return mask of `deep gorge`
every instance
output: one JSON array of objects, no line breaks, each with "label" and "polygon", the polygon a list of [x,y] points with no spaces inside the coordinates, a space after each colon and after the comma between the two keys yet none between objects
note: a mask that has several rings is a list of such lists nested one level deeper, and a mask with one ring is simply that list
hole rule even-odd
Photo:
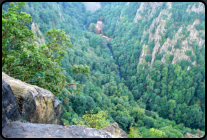
[{"label": "deep gorge", "polygon": [[[51,92],[62,104],[62,110],[60,118],[65,127],[75,125],[83,125],[86,127],[99,129],[116,123],[131,138],[172,138],[197,137],[197,133],[204,133],[205,129],[205,5],[201,2],[99,2],[95,3],[69,2],[43,2],[39,3],[35,2],[15,3],[5,2],[2,6],[2,71],[9,76],[27,83],[31,85],[35,85]],[[43,106],[42,101],[38,105]],[[13,7],[13,11],[8,10]]]}]

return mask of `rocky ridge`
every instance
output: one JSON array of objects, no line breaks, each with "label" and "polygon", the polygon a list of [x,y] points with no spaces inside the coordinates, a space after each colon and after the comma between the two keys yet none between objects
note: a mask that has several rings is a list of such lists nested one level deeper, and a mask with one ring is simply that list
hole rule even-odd
[{"label": "rocky ridge", "polygon": [[33,23],[32,21],[31,28],[31,29],[34,34],[36,41],[34,41],[35,44],[39,46],[40,45],[46,44],[45,43],[45,41],[43,36],[40,30],[38,25],[35,25],[34,21]]},{"label": "rocky ridge", "polygon": [[[194,40],[197,40],[197,44],[201,47],[205,42],[206,41],[199,37],[199,32],[196,30],[195,25],[201,22],[197,19],[195,20],[193,24],[187,26],[187,31],[190,31],[190,35],[184,40],[181,40],[180,45],[181,43],[182,49],[177,49],[173,47],[176,45],[177,41],[178,38],[182,38],[184,35],[181,34],[182,30],[182,27],[179,27],[178,30],[173,37],[173,39],[167,38],[165,42],[161,45],[160,44],[159,40],[163,38],[160,36],[166,32],[165,25],[166,21],[171,19],[171,14],[173,14],[169,12],[170,7],[171,9],[172,2],[167,2],[168,10],[162,10],[158,16],[158,17],[153,20],[151,25],[150,28],[143,32],[143,38],[146,33],[149,33],[149,38],[148,42],[153,40],[154,39],[155,46],[153,49],[152,55],[152,59],[150,63],[148,62],[150,65],[150,69],[152,69],[152,64],[154,63],[155,57],[156,54],[165,53],[160,61],[165,64],[166,62],[165,56],[166,58],[167,54],[173,54],[174,56],[172,63],[173,64],[177,63],[180,60],[190,60],[190,56],[187,56],[185,53],[186,50],[190,50],[192,51],[192,55],[195,55],[195,53],[191,46],[188,45],[189,43],[192,44]],[[145,62],[145,56],[149,54],[148,49],[149,51],[148,45],[144,44],[143,47],[139,60],[139,62],[137,68],[138,70],[138,66],[143,62]],[[204,12],[205,12],[204,4],[200,3],[198,8],[195,8],[195,3],[190,10],[188,7],[187,11]],[[134,19],[134,23],[135,22],[140,18],[141,18],[138,12],[141,11],[146,4],[141,4],[139,9],[136,11],[138,11]],[[164,14],[168,15],[168,18],[164,20],[161,15]],[[157,24],[156,28],[154,33],[151,33],[151,29],[155,27],[155,24]],[[172,49],[170,52],[168,49],[169,45],[170,47],[171,45]],[[205,35],[205,31],[201,31],[200,32],[201,32]],[[195,61],[191,64],[196,65]],[[188,66],[188,70],[190,69]],[[156,5],[159,6],[159,4]]]}]

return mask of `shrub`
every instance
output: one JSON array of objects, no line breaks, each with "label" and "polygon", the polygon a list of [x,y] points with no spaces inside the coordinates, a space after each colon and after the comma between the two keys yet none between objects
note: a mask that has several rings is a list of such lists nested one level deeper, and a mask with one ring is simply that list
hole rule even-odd
[{"label": "shrub", "polygon": [[141,137],[138,132],[137,130],[138,129],[134,127],[130,127],[130,131],[128,135],[129,138],[141,138]]},{"label": "shrub", "polygon": [[194,55],[192,56],[190,57],[192,58],[190,58],[193,63],[196,59],[196,56]]},{"label": "shrub", "polygon": [[192,55],[192,51],[190,50],[188,50],[184,53],[188,56],[191,56]]},{"label": "shrub", "polygon": [[147,62],[151,62],[152,56],[153,55],[148,55],[146,56],[145,57],[145,61]]},{"label": "shrub", "polygon": [[110,124],[108,118],[107,120],[108,114],[108,112],[106,111],[101,111],[96,114],[92,114],[93,112],[93,110],[89,112],[91,113],[89,114],[82,115],[84,116],[82,117],[86,123],[88,127],[99,129],[101,129],[105,127]]},{"label": "shrub", "polygon": [[169,46],[168,49],[168,51],[171,51],[172,49],[173,48]]}]

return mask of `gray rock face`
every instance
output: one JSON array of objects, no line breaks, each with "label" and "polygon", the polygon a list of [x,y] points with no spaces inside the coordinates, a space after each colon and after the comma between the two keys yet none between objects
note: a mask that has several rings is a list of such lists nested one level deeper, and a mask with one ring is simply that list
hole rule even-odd
[{"label": "gray rock face", "polygon": [[3,80],[2,81],[2,127],[8,123],[12,121],[20,120],[21,116],[17,107],[17,100],[12,91],[10,86]]},{"label": "gray rock face", "polygon": [[85,128],[85,126],[75,125],[71,126],[67,126],[48,124],[37,124],[27,123],[23,123],[16,121],[18,122],[14,122],[6,124],[4,128],[2,130],[2,135],[7,138],[122,138],[119,136],[113,135],[103,130],[91,128]]},{"label": "gray rock face", "polygon": [[[22,119],[28,122],[34,123],[51,124],[63,124],[61,120],[62,112],[62,102],[57,99],[54,95],[54,94],[47,90],[33,85],[28,84],[17,79],[15,79],[9,76],[2,72],[2,80],[3,80],[10,86],[13,93],[17,100],[17,105],[15,104],[19,110],[21,115]],[[7,93],[3,93],[3,88],[2,91],[2,96]],[[9,97],[10,98],[10,95],[8,95]]]},{"label": "gray rock face", "polygon": [[101,129],[104,130],[114,135],[117,135],[122,137],[123,138],[128,138],[128,136],[126,132],[120,128],[119,127],[117,123],[116,122],[113,124],[111,124]]}]

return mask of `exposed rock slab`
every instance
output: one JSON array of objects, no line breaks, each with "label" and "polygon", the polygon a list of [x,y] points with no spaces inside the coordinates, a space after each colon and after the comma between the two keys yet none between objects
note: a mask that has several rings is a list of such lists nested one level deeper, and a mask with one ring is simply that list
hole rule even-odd
[{"label": "exposed rock slab", "polygon": [[66,126],[50,124],[38,124],[26,123],[22,123],[17,121],[17,122],[10,123],[6,124],[4,128],[2,130],[2,135],[7,138],[122,138],[119,136],[113,135],[103,130],[91,128],[85,128],[85,126],[76,125],[70,126]]},{"label": "exposed rock slab", "polygon": [[120,128],[119,127],[117,123],[116,122],[113,124],[111,124],[101,129],[104,130],[114,135],[116,135],[120,136],[124,138],[128,138],[128,136],[126,132]]},{"label": "exposed rock slab", "polygon": [[17,106],[19,110],[23,120],[33,123],[56,124],[62,124],[61,118],[62,114],[62,102],[59,100],[49,91],[40,87],[28,84],[17,79],[15,79],[9,76],[2,72],[2,80],[4,80],[11,88],[17,100],[18,105]]},{"label": "exposed rock slab", "polygon": [[200,138],[204,137],[205,133],[204,133],[200,131],[195,134],[192,134],[187,132],[184,138]]}]

